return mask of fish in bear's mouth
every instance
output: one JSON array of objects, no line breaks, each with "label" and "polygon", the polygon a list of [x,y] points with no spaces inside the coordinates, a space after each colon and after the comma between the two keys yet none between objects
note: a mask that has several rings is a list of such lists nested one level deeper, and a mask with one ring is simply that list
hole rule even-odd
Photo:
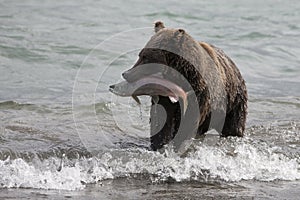
[{"label": "fish in bear's mouth", "polygon": [[[172,141],[175,136],[177,135],[178,131],[187,128],[187,132],[193,132],[189,130],[193,126],[194,120],[189,119],[194,112],[189,103],[193,97],[194,92],[192,88],[188,87],[186,81],[176,74],[168,73],[166,74],[161,72],[162,70],[157,71],[153,73],[147,73],[147,69],[145,70],[137,69],[138,72],[143,72],[138,74],[134,73],[137,68],[133,68],[128,72],[122,74],[125,80],[119,83],[109,86],[109,90],[116,95],[126,97],[132,97],[139,105],[140,103],[138,96],[146,95],[150,96],[152,105],[150,111],[150,148],[155,151],[162,148],[166,144]],[[190,127],[187,127],[181,123],[181,119],[186,119]]]},{"label": "fish in bear's mouth", "polygon": [[152,97],[152,102],[157,103],[160,97],[168,97],[171,103],[177,103],[181,98],[182,102],[182,112],[184,116],[188,106],[187,93],[181,87],[174,83],[168,80],[155,75],[149,75],[141,78],[133,82],[129,82],[125,81],[109,86],[109,91],[119,96],[127,97],[132,96],[135,101],[140,105],[140,101],[138,96],[144,95],[148,95]]}]

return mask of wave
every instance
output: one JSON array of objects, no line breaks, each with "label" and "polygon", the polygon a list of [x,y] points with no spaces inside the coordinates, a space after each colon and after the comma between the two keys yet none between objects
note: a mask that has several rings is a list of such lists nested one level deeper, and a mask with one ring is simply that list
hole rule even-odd
[{"label": "wave", "polygon": [[33,104],[24,104],[13,101],[3,101],[5,102],[0,102],[0,108],[3,109],[10,109],[8,108],[13,109],[18,109],[29,106],[33,106]]},{"label": "wave", "polygon": [[51,113],[51,111],[50,109],[43,105],[39,105],[28,103],[21,103],[14,101],[2,101],[4,102],[0,102],[0,110],[23,110],[34,111],[40,113]]},{"label": "wave", "polygon": [[275,148],[262,141],[255,141],[248,137],[244,138],[231,138],[227,139],[221,138],[215,140],[215,144],[211,145],[207,138],[201,141],[195,141],[190,151],[183,156],[178,155],[168,148],[162,153],[150,151],[139,148],[117,149],[108,151],[88,158],[84,157],[73,159],[55,157],[51,157],[43,160],[36,158],[30,161],[21,158],[13,159],[8,158],[5,160],[0,161],[0,188],[36,188],[49,189],[78,190],[83,189],[87,184],[96,183],[108,179],[116,179],[126,177],[135,178],[139,176],[149,179],[152,183],[197,181],[202,182],[222,181],[229,182],[236,182],[244,180],[270,181],[279,180],[291,181],[300,179],[300,161],[295,154],[293,158],[279,151],[277,147]]}]

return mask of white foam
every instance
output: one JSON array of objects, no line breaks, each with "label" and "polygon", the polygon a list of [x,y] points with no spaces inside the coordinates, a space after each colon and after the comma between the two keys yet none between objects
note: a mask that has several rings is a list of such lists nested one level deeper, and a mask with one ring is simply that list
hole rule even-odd
[{"label": "white foam", "polygon": [[300,168],[299,161],[296,157],[290,158],[283,154],[278,152],[278,149],[270,147],[265,143],[259,143],[253,144],[253,140],[245,139],[234,139],[234,141],[222,140],[214,145],[210,145],[202,143],[195,145],[195,151],[190,153],[185,157],[181,157],[175,153],[169,150],[162,154],[157,152],[148,151],[143,149],[119,150],[110,151],[97,158],[95,157],[87,159],[83,158],[75,160],[66,160],[61,172],[56,170],[59,165],[60,159],[56,158],[52,158],[42,161],[37,160],[30,162],[26,162],[22,159],[0,161],[0,187],[10,188],[15,187],[32,188],[53,189],[74,190],[84,188],[86,183],[94,183],[106,179],[131,176],[133,174],[148,174],[150,178],[153,182],[172,179],[179,182],[183,181],[198,180],[202,181],[207,179],[229,181],[254,180],[263,181],[284,180],[295,180],[300,179]]},{"label": "white foam", "polygon": [[114,173],[123,175],[131,173],[135,174],[142,173],[146,173],[155,175],[158,177],[153,181],[165,180],[171,178],[177,181],[201,180],[209,178],[214,179],[216,178],[227,181],[254,180],[264,181],[281,180],[295,180],[300,179],[299,163],[298,163],[296,158],[289,158],[282,154],[277,154],[270,148],[269,148],[262,151],[249,144],[242,143],[235,146],[233,152],[229,152],[219,146],[198,145],[196,152],[195,152],[184,158],[179,157],[177,154],[170,152],[168,155],[150,152],[145,152],[140,155],[136,156],[125,162],[117,159],[110,160],[110,165]]},{"label": "white foam", "polygon": [[283,180],[295,180],[300,178],[299,164],[296,159],[290,159],[282,154],[277,154],[272,152],[268,152],[272,149],[268,149],[265,151],[260,151],[256,148],[248,144],[240,144],[234,150],[233,154],[227,154],[221,150],[218,150],[213,147],[203,146],[205,147],[200,147],[196,153],[196,160],[190,158],[193,164],[197,159],[197,162],[202,169],[206,169],[210,171],[211,176],[218,177],[226,181],[232,181],[249,180],[253,179],[263,181],[270,181],[278,179]]},{"label": "white foam", "polygon": [[55,163],[53,159],[47,160],[44,161],[37,166],[32,163],[30,164],[19,158],[20,159],[0,161],[0,186],[3,188],[16,188],[20,187],[25,188],[53,189],[64,190],[71,190],[82,189],[85,187],[85,183],[89,183],[96,182],[103,179],[112,178],[111,174],[101,170],[101,168],[96,168],[92,174],[88,174],[87,168],[86,168],[81,164],[87,163],[87,160],[77,161],[74,166],[64,166],[61,171],[57,171]]}]

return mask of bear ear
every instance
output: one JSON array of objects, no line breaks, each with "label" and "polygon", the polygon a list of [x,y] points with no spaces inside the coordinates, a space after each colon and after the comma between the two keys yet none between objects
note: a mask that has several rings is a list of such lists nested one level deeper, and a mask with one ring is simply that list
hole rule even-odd
[{"label": "bear ear", "polygon": [[159,30],[160,30],[164,28],[165,28],[164,23],[160,21],[156,21],[155,23],[154,21],[154,28],[156,34]]},{"label": "bear ear", "polygon": [[180,37],[184,35],[185,34],[185,30],[183,29],[179,29],[175,31],[174,35],[175,37],[179,37],[180,35]]},{"label": "bear ear", "polygon": [[178,33],[183,34],[185,34],[185,30],[183,29],[178,29]]}]

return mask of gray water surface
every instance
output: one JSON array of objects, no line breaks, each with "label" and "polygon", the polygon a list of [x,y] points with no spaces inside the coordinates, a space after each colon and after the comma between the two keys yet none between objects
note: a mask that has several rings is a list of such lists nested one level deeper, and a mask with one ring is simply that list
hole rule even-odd
[{"label": "gray water surface", "polygon": [[[80,199],[84,198],[131,199],[181,199],[185,197],[189,199],[228,199],[232,198],[251,199],[295,199],[299,197],[300,163],[300,40],[300,3],[294,0],[286,1],[243,1],[233,0],[224,2],[216,1],[165,1],[161,2],[135,1],[97,1],[89,0],[81,2],[65,1],[0,1],[0,166],[0,197],[16,199],[29,198],[44,199],[63,198]],[[149,123],[149,115],[150,103],[148,98],[142,98],[143,105],[139,107],[132,99],[115,97],[107,91],[109,85],[121,80],[121,72],[131,67],[136,60],[139,51],[153,33],[151,29],[155,20],[162,20],[167,27],[183,28],[198,41],[205,41],[221,48],[234,60],[246,81],[249,97],[247,128],[245,138],[220,138],[212,136],[200,141],[194,141],[193,150],[186,157],[181,157],[169,150],[162,153],[148,151]],[[95,96],[90,97],[83,93],[74,96],[73,88],[81,83],[82,91],[96,91]]]}]

